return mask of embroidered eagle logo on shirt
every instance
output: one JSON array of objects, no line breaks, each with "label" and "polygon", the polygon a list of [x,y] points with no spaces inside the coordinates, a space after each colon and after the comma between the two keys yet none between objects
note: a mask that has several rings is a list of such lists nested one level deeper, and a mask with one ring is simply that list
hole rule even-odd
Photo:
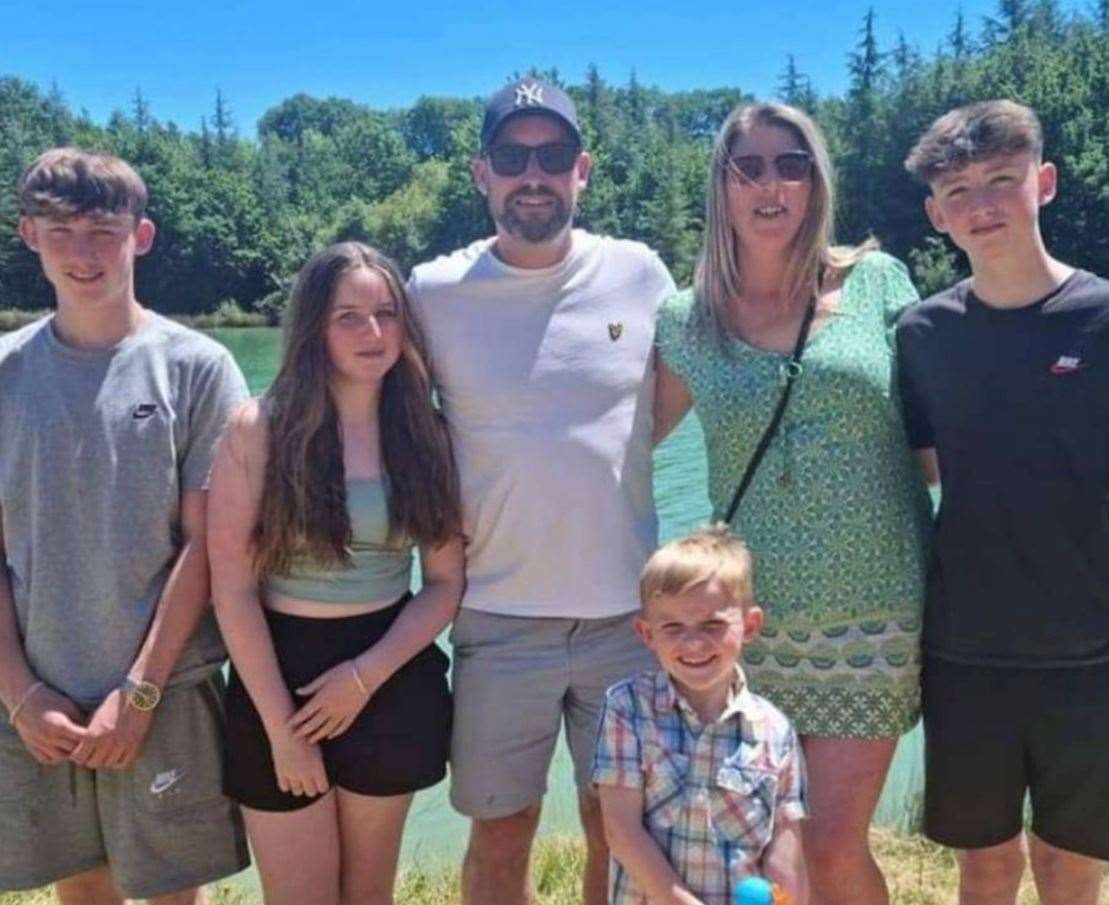
[{"label": "embroidered eagle logo on shirt", "polygon": [[1065,375],[1079,370],[1082,366],[1082,358],[1076,355],[1061,355],[1055,363],[1050,367],[1050,373],[1057,375]]},{"label": "embroidered eagle logo on shirt", "polygon": [[616,342],[621,337],[623,329],[623,324],[620,322],[610,322],[608,325],[608,333],[612,342]]},{"label": "embroidered eagle logo on shirt", "polygon": [[515,106],[520,107],[520,106],[541,105],[544,103],[543,98],[543,86],[535,82],[528,84],[522,84],[517,87],[515,93]]}]

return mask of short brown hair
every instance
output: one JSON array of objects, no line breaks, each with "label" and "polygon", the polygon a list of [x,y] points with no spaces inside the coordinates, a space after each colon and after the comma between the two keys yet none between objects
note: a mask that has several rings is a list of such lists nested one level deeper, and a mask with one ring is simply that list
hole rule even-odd
[{"label": "short brown hair", "polygon": [[998,156],[1030,151],[1039,160],[1043,147],[1042,128],[1036,115],[1029,107],[1004,99],[974,103],[954,109],[937,119],[917,142],[903,164],[909,173],[928,185],[945,173],[958,170],[970,163]]},{"label": "short brown hair", "polygon": [[65,218],[96,213],[130,213],[139,221],[144,215],[149,194],[144,181],[128,163],[115,156],[87,152],[71,147],[49,149],[34,160],[23,173],[19,185],[20,211],[22,215]]},{"label": "short brown hair", "polygon": [[723,525],[718,525],[670,542],[661,547],[650,557],[641,574],[640,583],[641,604],[646,607],[650,600],[661,595],[669,596],[682,594],[713,579],[719,580],[738,605],[746,607],[754,601],[753,580],[753,561],[747,546]]}]

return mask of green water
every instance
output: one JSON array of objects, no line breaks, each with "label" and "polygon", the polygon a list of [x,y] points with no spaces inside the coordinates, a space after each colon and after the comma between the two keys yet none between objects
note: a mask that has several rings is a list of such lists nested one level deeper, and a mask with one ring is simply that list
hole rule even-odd
[{"label": "green water", "polygon": [[[706,465],[702,433],[695,417],[688,417],[656,451],[654,484],[662,539],[668,539],[706,522],[710,512],[706,491]],[[446,782],[417,795],[407,827],[402,861],[426,865],[457,863],[464,849],[468,822],[450,809]],[[901,741],[876,814],[875,823],[903,830],[914,828],[922,785],[922,738],[919,726]],[[279,332],[273,327],[210,331],[211,335],[230,349],[242,368],[252,392],[262,392],[274,376],[279,349]],[[568,752],[560,742],[550,776],[548,794],[545,799],[541,832],[572,832],[577,827],[575,786]]]}]

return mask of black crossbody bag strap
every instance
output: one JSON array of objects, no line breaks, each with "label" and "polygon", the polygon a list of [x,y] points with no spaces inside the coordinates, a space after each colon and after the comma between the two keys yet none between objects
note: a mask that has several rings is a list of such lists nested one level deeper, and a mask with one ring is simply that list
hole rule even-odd
[{"label": "black crossbody bag strap", "polygon": [[777,432],[790,398],[794,381],[801,371],[800,363],[815,312],[815,296],[807,307],[800,327],[795,346],[787,364],[783,389],[772,417],[754,451],[731,501],[724,520],[726,524],[731,524],[742,498],[746,492],[764,456]]}]

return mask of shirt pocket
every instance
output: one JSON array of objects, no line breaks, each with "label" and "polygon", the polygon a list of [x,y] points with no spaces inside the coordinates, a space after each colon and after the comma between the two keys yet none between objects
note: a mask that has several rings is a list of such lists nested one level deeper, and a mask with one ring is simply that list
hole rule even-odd
[{"label": "shirt pocket", "polygon": [[648,742],[646,746],[645,811],[645,822],[648,826],[666,829],[679,825],[685,808],[685,793],[686,779],[689,767],[689,756],[667,750],[656,742]]},{"label": "shirt pocket", "polygon": [[718,769],[711,794],[713,829],[722,840],[738,846],[757,857],[769,843],[774,830],[774,814],[778,781],[775,773],[755,767],[726,764]]}]

